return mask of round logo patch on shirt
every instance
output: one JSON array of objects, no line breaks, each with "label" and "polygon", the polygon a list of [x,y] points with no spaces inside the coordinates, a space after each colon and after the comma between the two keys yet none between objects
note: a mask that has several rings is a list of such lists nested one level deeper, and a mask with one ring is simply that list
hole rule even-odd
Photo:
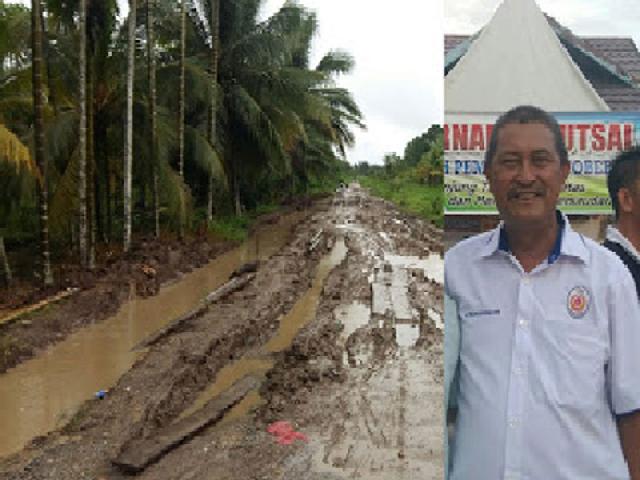
[{"label": "round logo patch on shirt", "polygon": [[589,308],[590,298],[588,290],[582,286],[576,286],[570,290],[567,299],[567,306],[569,314],[573,318],[583,318]]}]

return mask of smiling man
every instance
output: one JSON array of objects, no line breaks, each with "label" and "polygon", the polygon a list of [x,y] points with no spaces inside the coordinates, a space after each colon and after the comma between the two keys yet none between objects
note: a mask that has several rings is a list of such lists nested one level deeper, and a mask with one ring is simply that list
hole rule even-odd
[{"label": "smiling man", "polygon": [[502,220],[498,228],[463,241],[446,254],[445,289],[455,304],[460,335],[457,386],[458,411],[451,478],[455,480],[525,479],[530,480],[638,480],[638,444],[640,397],[640,311],[633,280],[623,263],[611,252],[572,230],[566,217],[555,208],[570,167],[560,129],[554,117],[537,108],[522,105],[501,116],[494,127],[485,160],[485,173]]}]

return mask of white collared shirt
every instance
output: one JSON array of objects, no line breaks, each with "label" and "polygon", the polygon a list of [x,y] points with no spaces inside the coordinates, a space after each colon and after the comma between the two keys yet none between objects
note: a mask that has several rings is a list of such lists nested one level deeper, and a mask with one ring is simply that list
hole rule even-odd
[{"label": "white collared shirt", "polygon": [[445,257],[445,290],[457,306],[460,329],[458,411],[451,480],[472,480],[524,479],[529,480],[629,480],[629,475],[618,437],[615,416],[640,409],[640,310],[632,277],[616,255],[572,230],[567,222],[561,238],[560,253],[526,274],[511,253],[499,249],[500,228],[465,240],[450,250]]}]

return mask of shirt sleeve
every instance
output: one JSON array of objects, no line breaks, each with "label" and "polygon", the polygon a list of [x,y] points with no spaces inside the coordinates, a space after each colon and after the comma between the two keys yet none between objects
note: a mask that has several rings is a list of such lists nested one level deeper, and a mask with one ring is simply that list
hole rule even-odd
[{"label": "shirt sleeve", "polygon": [[460,335],[457,306],[455,302],[449,295],[445,295],[445,302],[444,306],[445,318],[445,338],[444,342],[445,346],[445,405],[450,406],[452,400],[451,396],[453,389],[453,382],[458,363],[460,344]]},{"label": "shirt sleeve", "polygon": [[640,307],[633,279],[627,269],[624,267],[616,272],[617,281],[610,282],[609,290],[610,336],[611,347],[608,371],[611,403],[613,411],[616,415],[626,414],[640,409]]},{"label": "shirt sleeve", "polygon": [[455,406],[456,398],[456,387],[455,382],[459,359],[460,337],[457,305],[447,292],[445,287],[444,310],[444,325],[445,329],[444,350],[444,387],[445,391],[444,406],[444,437],[445,479],[449,478],[448,476],[452,459],[452,451],[449,444],[449,437],[447,419],[448,409]]}]

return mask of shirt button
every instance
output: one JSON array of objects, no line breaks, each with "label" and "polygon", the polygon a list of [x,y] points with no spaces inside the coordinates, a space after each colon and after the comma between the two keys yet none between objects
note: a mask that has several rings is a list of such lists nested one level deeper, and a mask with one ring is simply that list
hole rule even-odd
[{"label": "shirt button", "polygon": [[514,418],[509,421],[509,426],[513,428],[514,428],[519,424],[518,419],[517,419]]},{"label": "shirt button", "polygon": [[522,374],[522,369],[519,367],[515,367],[514,370],[514,374],[519,376],[520,375]]},{"label": "shirt button", "polygon": [[530,282],[530,278],[528,276],[524,276],[522,279],[522,281],[523,283],[528,285]]},{"label": "shirt button", "polygon": [[519,325],[524,328],[525,327],[527,327],[528,323],[526,319],[520,318],[518,322]]}]

